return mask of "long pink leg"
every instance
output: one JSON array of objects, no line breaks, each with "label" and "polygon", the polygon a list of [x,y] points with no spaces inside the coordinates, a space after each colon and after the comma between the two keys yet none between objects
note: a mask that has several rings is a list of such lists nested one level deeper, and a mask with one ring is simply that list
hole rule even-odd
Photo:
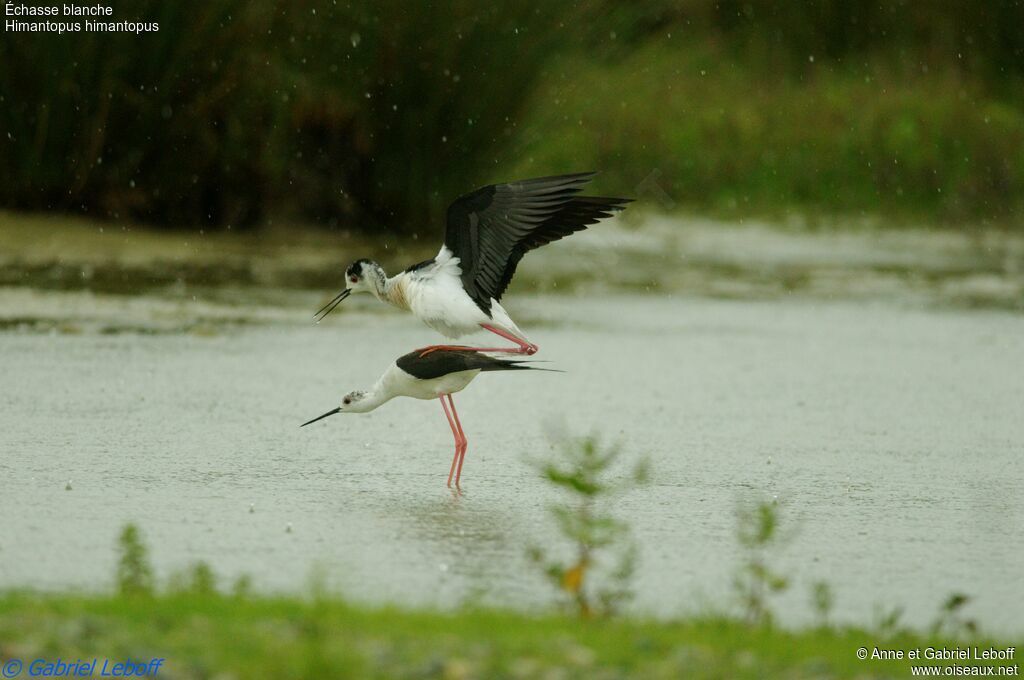
[{"label": "long pink leg", "polygon": [[420,352],[420,356],[421,358],[435,351],[444,350],[466,350],[473,351],[478,349],[474,347],[462,345],[434,345],[420,348],[414,351]]},{"label": "long pink leg", "polygon": [[459,489],[459,484],[463,462],[468,445],[468,441],[463,430],[457,414],[452,396],[449,393],[447,396],[453,417],[461,439],[461,451],[455,477],[455,486]]},{"label": "long pink leg", "polygon": [[422,348],[420,356],[422,357],[434,351],[445,349],[469,350],[480,352],[497,352],[509,354],[517,354],[534,355],[540,348],[536,345],[522,340],[502,330],[486,324],[481,324],[481,327],[506,339],[516,344],[516,348],[503,347],[493,348],[459,346],[449,345],[439,345]]},{"label": "long pink leg", "polygon": [[455,451],[449,473],[447,484],[448,487],[451,487],[451,480],[456,468],[456,465],[460,458],[461,445],[461,438],[455,422],[452,417],[445,399],[446,395],[442,395],[439,399],[445,412],[446,418],[452,431],[455,442]]},{"label": "long pink leg", "polygon": [[506,339],[516,344],[516,348],[503,347],[493,348],[476,347],[460,345],[435,345],[418,349],[421,358],[435,351],[442,350],[465,350],[481,352],[498,352],[508,354],[515,354],[534,355],[540,348],[536,345],[522,340],[507,332],[487,324],[481,324],[481,327]]},{"label": "long pink leg", "polygon": [[477,351],[503,352],[513,354],[518,354],[533,355],[539,350],[538,346],[518,338],[511,334],[503,330],[487,324],[481,324],[481,327],[506,339],[516,344],[517,349],[505,348],[477,348]]}]

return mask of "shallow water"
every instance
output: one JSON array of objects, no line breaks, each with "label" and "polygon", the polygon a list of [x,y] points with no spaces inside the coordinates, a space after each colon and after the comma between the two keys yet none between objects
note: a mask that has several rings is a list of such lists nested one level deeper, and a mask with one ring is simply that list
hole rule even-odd
[{"label": "shallow water", "polygon": [[1020,632],[1024,607],[1024,466],[1024,317],[997,311],[915,310],[876,304],[777,299],[753,302],[647,296],[518,298],[508,306],[542,348],[539,356],[567,373],[484,374],[455,399],[470,441],[463,477],[465,495],[455,498],[443,486],[453,446],[440,405],[401,398],[371,414],[337,416],[300,431],[298,424],[331,408],[347,390],[368,386],[395,356],[435,340],[429,331],[402,315],[360,313],[358,304],[316,328],[292,315],[266,316],[253,325],[220,325],[204,333],[1,332],[0,451],[0,586],[107,588],[114,572],[116,534],[126,521],[141,525],[160,576],[205,559],[225,581],[246,573],[263,590],[304,591],[314,570],[354,599],[448,606],[471,599],[520,607],[552,602],[554,594],[524,555],[528,545],[558,546],[546,506],[559,499],[526,460],[550,452],[550,430],[595,431],[623,442],[629,458],[649,454],[655,469],[653,484],[614,502],[614,512],[632,524],[642,550],[635,605],[639,611],[669,615],[727,607],[739,554],[734,510],[743,499],[778,497],[790,539],[772,560],[794,585],[775,605],[787,623],[809,620],[809,586],[822,579],[834,587],[837,619],[870,624],[879,608],[905,607],[907,623],[926,624],[952,591],[972,596],[966,613],[988,631]]}]

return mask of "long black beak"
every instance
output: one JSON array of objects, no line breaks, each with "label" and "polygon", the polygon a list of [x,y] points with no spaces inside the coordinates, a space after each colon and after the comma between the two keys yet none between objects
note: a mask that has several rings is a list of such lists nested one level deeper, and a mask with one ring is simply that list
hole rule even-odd
[{"label": "long black beak", "polygon": [[324,414],[306,422],[299,427],[305,427],[305,426],[315,422],[332,415],[339,413],[341,411],[341,407],[331,410]]},{"label": "long black beak", "polygon": [[351,289],[347,288],[342,291],[323,307],[314,314],[314,317],[318,323],[321,321],[343,301],[351,294]]}]

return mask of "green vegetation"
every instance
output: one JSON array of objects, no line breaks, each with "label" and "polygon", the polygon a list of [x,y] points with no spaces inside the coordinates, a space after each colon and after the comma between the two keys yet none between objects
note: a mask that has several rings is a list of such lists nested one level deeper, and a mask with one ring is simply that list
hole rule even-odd
[{"label": "green vegetation", "polygon": [[539,565],[552,583],[567,594],[573,607],[582,617],[614,615],[632,596],[630,585],[636,566],[636,547],[631,537],[629,525],[609,514],[603,506],[610,498],[643,485],[648,479],[648,461],[640,460],[630,475],[620,479],[611,478],[610,470],[621,455],[619,446],[603,446],[594,435],[564,442],[558,446],[559,455],[536,463],[546,481],[571,495],[572,501],[550,508],[561,534],[571,545],[571,557],[567,560],[550,557],[547,551],[538,546],[531,547],[529,553],[532,560]]},{"label": "green vegetation", "polygon": [[951,64],[916,72],[887,58],[846,64],[808,53],[802,65],[789,68],[742,58],[718,44],[691,44],[681,36],[649,44],[618,63],[594,65],[580,59],[564,65],[573,80],[545,82],[522,126],[537,133],[523,142],[514,176],[574,165],[602,168],[602,187],[631,191],[658,208],[710,211],[728,216],[774,214],[793,209],[861,215],[887,214],[903,221],[918,220],[1019,222],[1024,208],[1024,108]]},{"label": "green vegetation", "polygon": [[448,200],[481,182],[526,174],[600,168],[599,190],[638,195],[657,206],[739,214],[801,210],[900,215],[916,219],[1019,221],[1024,207],[1024,96],[1024,4],[1010,0],[987,0],[971,3],[881,3],[865,0],[815,0],[805,3],[658,0],[640,4],[593,0],[571,3],[383,2],[351,3],[212,0],[197,8],[148,0],[131,0],[117,5],[118,18],[160,22],[160,32],[143,35],[9,33],[0,45],[0,206],[84,213],[106,219],[135,219],[165,225],[247,226],[283,216],[348,229],[420,233],[425,223],[437,223]]},{"label": "green vegetation", "polygon": [[242,678],[525,678],[548,677],[611,678],[690,678],[909,677],[909,661],[857,660],[856,651],[860,646],[902,649],[964,645],[948,638],[901,633],[888,639],[868,630],[825,628],[796,632],[713,618],[671,622],[526,615],[512,612],[473,610],[446,613],[365,608],[332,598],[293,599],[181,594],[142,599],[130,597],[45,596],[10,593],[0,597],[0,658],[99,658],[166,659],[161,675],[177,678],[237,677]]},{"label": "green vegetation", "polygon": [[786,576],[771,567],[768,556],[771,550],[779,546],[782,538],[779,528],[780,520],[779,511],[775,503],[765,501],[750,505],[741,506],[738,512],[739,521],[737,535],[744,552],[743,560],[734,580],[734,586],[746,620],[752,624],[769,626],[774,622],[770,606],[770,596],[786,591],[790,584]]},{"label": "green vegetation", "polygon": [[65,34],[9,33],[0,46],[0,136],[0,203],[9,207],[77,211],[114,219],[134,218],[161,224],[246,226],[276,215],[291,214],[307,220],[367,228],[384,224],[406,229],[421,228],[424,213],[436,218],[446,199],[489,172],[547,58],[577,41],[569,39],[598,6],[574,8],[557,3],[502,3],[488,6],[457,0],[421,4],[387,0],[370,3],[313,2],[300,5],[270,0],[210,0],[197,9],[183,4],[136,0],[117,4],[118,17],[159,22],[161,31],[145,35],[92,33]]},{"label": "green vegetation", "polygon": [[119,558],[116,577],[118,592],[123,596],[138,596],[151,595],[153,591],[153,575],[147,552],[139,530],[134,524],[128,524],[123,529],[118,539]]}]

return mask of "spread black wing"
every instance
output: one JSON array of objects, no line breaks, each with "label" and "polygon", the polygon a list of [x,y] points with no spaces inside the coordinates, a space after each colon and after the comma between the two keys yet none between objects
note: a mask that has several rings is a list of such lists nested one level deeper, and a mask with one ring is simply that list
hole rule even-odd
[{"label": "spread black wing", "polygon": [[514,360],[502,359],[468,350],[433,350],[425,353],[420,349],[399,357],[395,362],[399,368],[417,379],[426,380],[438,378],[454,373],[471,370],[491,371],[502,370],[526,370],[531,367]]},{"label": "spread black wing", "polygon": [[595,172],[532,179],[484,187],[461,197],[450,205],[448,210],[445,244],[460,260],[463,287],[484,313],[490,313],[491,299],[499,300],[510,282],[518,264],[526,252],[581,230],[623,208],[632,199],[578,196],[583,187],[591,180]]}]

